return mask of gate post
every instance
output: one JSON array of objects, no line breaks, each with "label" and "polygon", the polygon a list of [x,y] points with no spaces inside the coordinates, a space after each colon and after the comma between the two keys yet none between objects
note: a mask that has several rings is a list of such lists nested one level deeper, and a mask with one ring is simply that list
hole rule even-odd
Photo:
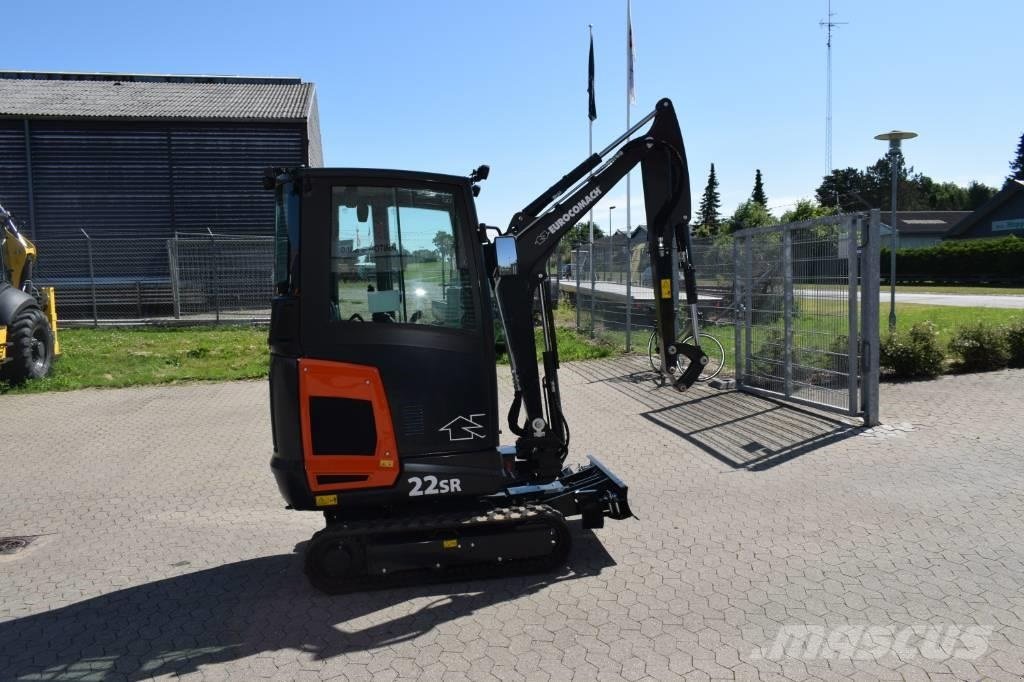
[{"label": "gate post", "polygon": [[865,426],[873,426],[879,424],[879,344],[880,340],[879,329],[880,209],[871,209],[861,256],[862,285],[861,290],[862,314],[862,350],[864,387],[862,391],[862,406]]},{"label": "gate post", "polygon": [[631,333],[632,319],[631,315],[632,303],[631,278],[631,249],[627,233],[624,249],[625,249],[625,261],[624,265],[625,273],[626,299],[625,324],[625,350],[627,353],[631,351]]},{"label": "gate post", "polygon": [[858,273],[858,257],[860,249],[856,248],[858,234],[863,226],[863,217],[849,215],[844,217],[841,227],[843,234],[839,237],[846,240],[848,266],[848,337],[847,356],[848,410],[850,415],[855,416],[859,413],[858,394],[858,379],[862,373],[858,365]]},{"label": "gate post", "polygon": [[739,240],[734,237],[732,241],[733,267],[733,303],[734,341],[734,379],[737,389],[742,386],[743,369],[741,348],[742,340],[741,325],[744,319],[741,314],[745,306],[741,303],[742,289],[741,280],[743,269],[740,263],[740,257]]},{"label": "gate post", "polygon": [[175,237],[167,240],[167,245],[169,265],[169,272],[171,280],[172,298],[173,314],[176,319],[180,319],[181,315],[180,280],[180,275],[178,269],[178,243],[177,234]]},{"label": "gate post", "polygon": [[744,373],[750,371],[753,353],[752,342],[753,310],[753,251],[752,236],[748,233],[745,237],[745,269],[744,282],[746,286],[746,295],[744,329]]},{"label": "gate post", "polygon": [[782,252],[784,323],[784,394],[786,398],[792,397],[793,387],[793,272],[792,245],[792,233],[791,228],[787,225],[782,228]]},{"label": "gate post", "polygon": [[576,286],[575,293],[576,331],[581,332],[581,319],[580,310],[582,302],[581,291],[581,278],[580,274],[581,258],[581,250],[578,244],[576,250],[576,256],[575,263],[572,264],[572,269],[575,276],[575,282]]},{"label": "gate post", "polygon": [[80,230],[85,237],[86,241],[89,272],[91,291],[92,307],[94,327],[98,326],[98,314],[97,295],[93,256],[93,249],[90,236],[81,227]]}]

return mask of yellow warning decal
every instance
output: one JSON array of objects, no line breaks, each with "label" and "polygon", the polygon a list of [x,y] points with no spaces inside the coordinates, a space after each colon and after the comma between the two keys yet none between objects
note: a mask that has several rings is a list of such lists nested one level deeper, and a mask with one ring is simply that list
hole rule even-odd
[{"label": "yellow warning decal", "polygon": [[315,496],[315,503],[317,507],[326,506],[330,506],[337,505],[338,500],[338,496],[336,495],[319,495]]},{"label": "yellow warning decal", "polygon": [[661,298],[666,299],[670,299],[672,295],[671,279],[660,279],[661,287]]},{"label": "yellow warning decal", "polygon": [[458,539],[444,539],[443,542],[443,549],[452,549],[458,547]]},{"label": "yellow warning decal", "polygon": [[379,468],[394,468],[394,460],[383,460],[383,459],[379,461]]}]

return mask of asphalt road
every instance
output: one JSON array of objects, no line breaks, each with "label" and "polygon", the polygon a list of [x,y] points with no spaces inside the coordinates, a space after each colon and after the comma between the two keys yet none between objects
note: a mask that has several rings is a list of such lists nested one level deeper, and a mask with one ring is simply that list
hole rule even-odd
[{"label": "asphalt road", "polygon": [[[1024,296],[1012,295],[951,294],[917,293],[902,293],[897,290],[896,301],[902,303],[914,303],[941,306],[972,307],[1024,309]],[[880,297],[883,302],[889,302],[891,292],[883,287]]]}]

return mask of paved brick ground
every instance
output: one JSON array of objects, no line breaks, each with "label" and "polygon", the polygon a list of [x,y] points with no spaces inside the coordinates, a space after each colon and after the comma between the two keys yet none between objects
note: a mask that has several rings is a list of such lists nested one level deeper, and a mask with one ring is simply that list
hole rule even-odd
[{"label": "paved brick ground", "polygon": [[594,534],[577,531],[572,563],[558,575],[423,587],[330,598],[308,588],[294,547],[319,527],[316,515],[285,511],[270,475],[266,387],[256,382],[0,397],[0,535],[39,535],[29,549],[0,559],[0,679],[137,679],[178,675],[198,679],[612,679],[1020,679],[1024,674],[1024,463],[1021,456],[1024,372],[1013,371],[883,387],[883,416],[889,426],[869,431],[743,395],[697,391],[681,396],[646,382],[642,358],[568,365],[563,380],[576,455],[599,453],[629,484],[637,520],[613,523]]}]

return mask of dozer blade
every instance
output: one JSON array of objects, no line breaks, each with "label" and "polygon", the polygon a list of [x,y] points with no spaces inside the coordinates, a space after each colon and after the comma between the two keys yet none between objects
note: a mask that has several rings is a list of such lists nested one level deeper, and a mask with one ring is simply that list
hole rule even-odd
[{"label": "dozer blade", "polygon": [[633,516],[628,504],[628,486],[594,456],[588,456],[589,464],[582,465],[576,469],[566,468],[557,480],[549,484],[520,486],[509,488],[505,493],[511,501],[528,500],[545,504],[567,516],[581,515],[585,528],[602,528],[605,517],[617,520],[629,518]]}]

